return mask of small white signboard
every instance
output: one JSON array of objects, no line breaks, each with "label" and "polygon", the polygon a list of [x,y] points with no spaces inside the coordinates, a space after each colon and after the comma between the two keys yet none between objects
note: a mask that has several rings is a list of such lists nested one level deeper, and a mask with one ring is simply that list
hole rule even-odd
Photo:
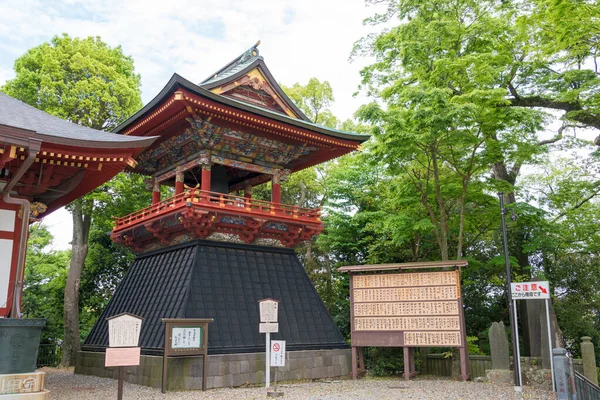
[{"label": "small white signboard", "polygon": [[172,349],[193,349],[201,347],[201,327],[172,327],[172,341],[171,345]]},{"label": "small white signboard", "polygon": [[139,339],[141,330],[141,326],[143,318],[134,315],[132,314],[125,313],[107,318],[109,331],[109,347],[137,347],[139,343]]},{"label": "small white signboard", "polygon": [[511,295],[513,300],[545,299],[550,299],[550,290],[548,281],[539,281],[537,282],[531,282],[511,283]]},{"label": "small white signboard", "polygon": [[285,341],[277,340],[272,340],[271,343],[270,366],[275,367],[285,367]]},{"label": "small white signboard", "polygon": [[276,333],[279,331],[278,327],[278,323],[260,323],[259,326],[259,333]]},{"label": "small white signboard", "polygon": [[265,299],[259,301],[260,315],[260,322],[278,322],[278,301],[273,299]]}]

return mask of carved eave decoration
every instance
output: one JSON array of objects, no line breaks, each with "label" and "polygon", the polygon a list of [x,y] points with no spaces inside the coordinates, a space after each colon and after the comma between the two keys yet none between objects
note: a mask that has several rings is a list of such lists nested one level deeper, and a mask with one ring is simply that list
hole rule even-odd
[{"label": "carved eave decoration", "polygon": [[162,142],[156,147],[141,154],[138,158],[139,165],[134,171],[147,174],[153,174],[172,166],[180,164],[186,160],[195,158],[206,150],[212,154],[226,159],[248,163],[270,168],[282,168],[292,162],[319,149],[306,143],[299,145],[289,144],[255,135],[239,129],[230,129],[213,124],[210,117],[203,119],[199,114],[194,113],[192,118],[186,118],[190,126],[180,135],[174,136]]}]

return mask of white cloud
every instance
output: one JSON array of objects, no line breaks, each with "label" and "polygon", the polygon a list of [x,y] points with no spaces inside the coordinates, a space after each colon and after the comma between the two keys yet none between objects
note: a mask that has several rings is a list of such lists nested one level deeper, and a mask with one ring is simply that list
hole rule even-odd
[{"label": "white cloud", "polygon": [[[348,59],[353,43],[368,32],[361,21],[374,11],[365,7],[363,0],[305,0],[301,2],[293,0],[207,0],[203,1],[187,0],[172,1],[154,0],[97,0],[93,1],[65,0],[48,1],[38,0],[7,0],[0,2],[0,84],[14,76],[12,69],[14,61],[30,48],[50,40],[53,36],[67,33],[73,37],[99,36],[111,46],[121,45],[125,54],[131,55],[142,78],[142,96],[145,103],[151,100],[175,72],[194,82],[199,82],[236,57],[260,39],[260,52],[278,82],[290,85],[296,82],[305,83],[312,77],[329,81],[333,87],[336,101],[332,111],[341,119],[349,118],[365,99],[352,97],[360,81],[359,71],[364,62],[349,64]],[[68,248],[71,237],[71,218],[63,209],[45,219],[55,237],[57,248]]]},{"label": "white cloud", "polygon": [[[121,45],[125,53],[132,56],[142,77],[143,99],[146,103],[157,93],[175,71],[193,82],[199,82],[259,40],[263,41],[259,49],[276,78],[282,83],[307,82],[311,76],[330,81],[336,96],[335,113],[342,118],[348,118],[365,99],[352,99],[358,85],[360,64],[349,64],[348,59],[353,43],[367,32],[361,20],[373,11],[366,8],[362,0],[347,1],[343,0],[269,1],[210,0],[201,2],[190,0],[173,2],[138,0],[121,1],[115,0],[81,2],[70,0],[47,2],[32,0],[11,0],[0,4],[0,38],[0,46],[4,51],[4,58],[12,56],[11,60],[0,60],[0,69],[10,69],[14,60],[28,49],[64,32],[72,36],[99,36],[112,46]],[[6,78],[5,72],[0,78]]]}]

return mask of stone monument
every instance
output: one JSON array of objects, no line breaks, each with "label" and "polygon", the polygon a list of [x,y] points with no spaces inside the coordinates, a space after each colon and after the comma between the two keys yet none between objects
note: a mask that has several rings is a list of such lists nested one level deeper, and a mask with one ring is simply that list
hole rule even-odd
[{"label": "stone monument", "polygon": [[509,346],[505,328],[503,322],[494,322],[490,328],[489,333],[489,339],[492,362],[492,369],[486,371],[486,375],[489,380],[495,383],[513,383],[513,377],[510,369],[509,350]]}]

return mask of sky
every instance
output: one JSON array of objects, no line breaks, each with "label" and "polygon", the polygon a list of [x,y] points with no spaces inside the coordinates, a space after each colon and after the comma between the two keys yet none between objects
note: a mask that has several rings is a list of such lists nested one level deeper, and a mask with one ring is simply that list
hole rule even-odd
[{"label": "sky", "polygon": [[[273,75],[283,85],[306,84],[311,77],[329,81],[334,91],[335,101],[331,111],[340,119],[350,118],[360,105],[368,100],[362,96],[352,96],[357,92],[360,81],[359,70],[370,61],[363,58],[350,62],[349,58],[354,42],[373,31],[373,27],[363,25],[361,20],[376,13],[376,8],[366,6],[364,0],[179,0],[175,1],[153,0],[0,0],[0,85],[14,77],[13,65],[15,60],[29,49],[50,40],[53,36],[66,33],[73,37],[99,36],[111,46],[121,46],[125,55],[131,55],[142,81],[142,99],[145,105],[157,94],[175,72],[193,82],[202,81],[260,40],[259,51]],[[55,237],[54,249],[70,249],[72,226],[70,214],[62,209],[43,219]]]}]

